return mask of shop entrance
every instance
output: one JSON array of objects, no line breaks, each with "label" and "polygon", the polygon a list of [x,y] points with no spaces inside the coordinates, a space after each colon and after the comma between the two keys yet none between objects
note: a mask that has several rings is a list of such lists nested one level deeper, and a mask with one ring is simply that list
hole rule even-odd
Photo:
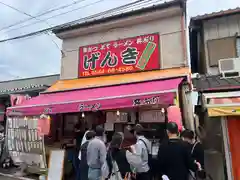
[{"label": "shop entrance", "polygon": [[238,116],[234,116],[230,117],[227,117],[227,124],[229,136],[229,143],[231,155],[232,163],[232,171],[234,178],[234,180],[240,180],[240,150],[239,146],[240,128],[240,117]]}]

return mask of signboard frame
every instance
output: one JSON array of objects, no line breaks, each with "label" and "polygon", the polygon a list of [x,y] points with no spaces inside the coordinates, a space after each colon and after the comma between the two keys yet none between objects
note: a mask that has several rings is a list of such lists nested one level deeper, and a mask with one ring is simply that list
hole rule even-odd
[{"label": "signboard frame", "polygon": [[[79,57],[78,62],[78,78],[83,78],[101,76],[113,75],[118,74],[122,74],[139,72],[157,70],[161,69],[161,62],[160,39],[160,35],[157,31],[157,33],[152,33],[146,34],[120,39],[103,42],[101,43],[91,44],[84,46],[79,47],[78,56]],[[116,43],[124,41],[136,40],[137,42],[137,39],[147,37],[151,37],[149,36],[153,36],[158,39],[152,41],[150,40],[147,42],[153,42],[152,44],[155,44],[155,46],[153,50],[152,49],[152,54],[150,53],[149,59],[148,61],[140,65],[146,65],[141,67],[139,67],[136,71],[136,67],[128,69],[128,67],[137,65],[139,61],[139,59],[144,59],[146,60],[146,56],[143,55],[144,51],[145,50],[139,51],[139,56],[138,56],[134,65],[127,65],[123,68],[118,64],[123,64],[118,62],[120,61],[118,60],[117,68],[106,67],[107,70],[103,72],[104,68],[100,68],[99,64],[95,71],[87,70],[84,71],[83,63],[84,65],[83,58],[84,60],[83,49],[85,48],[89,48],[107,44]],[[156,57],[153,64],[151,68],[146,68],[147,64],[147,63],[153,53]],[[151,47],[151,43],[150,45],[149,43],[145,48],[146,52],[147,50],[148,45]],[[101,54],[104,51],[99,51],[100,53],[100,58],[102,57]],[[136,48],[137,43],[132,47]],[[88,75],[83,75],[83,73],[88,73]],[[111,53],[113,52],[111,51],[107,51]],[[112,53],[110,57],[112,58]],[[145,57],[145,58],[140,57],[142,56]],[[100,63],[101,64],[103,60]],[[128,47],[130,46],[125,46]],[[149,48],[148,51],[149,53]],[[113,71],[111,70],[114,69]]]},{"label": "signboard frame", "polygon": [[[55,152],[59,152],[63,153],[63,157],[61,165],[61,171],[59,175],[59,172],[58,172],[60,179],[59,178],[58,180],[62,180],[63,179],[64,169],[64,161],[66,154],[65,150],[52,150],[50,153],[48,164],[48,171],[47,180],[52,180],[54,179],[49,178],[49,171],[51,168],[51,162],[52,154]],[[57,180],[57,179],[56,179],[53,180]]]}]

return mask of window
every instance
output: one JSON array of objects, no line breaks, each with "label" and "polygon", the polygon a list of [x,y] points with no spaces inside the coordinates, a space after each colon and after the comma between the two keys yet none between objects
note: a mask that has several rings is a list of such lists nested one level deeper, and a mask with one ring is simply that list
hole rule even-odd
[{"label": "window", "polygon": [[209,60],[209,66],[211,67],[218,66],[218,61],[221,59],[228,58],[232,58],[236,57],[237,53],[236,48],[236,37],[229,37],[225,38],[211,40],[208,40],[207,43],[208,52]]}]

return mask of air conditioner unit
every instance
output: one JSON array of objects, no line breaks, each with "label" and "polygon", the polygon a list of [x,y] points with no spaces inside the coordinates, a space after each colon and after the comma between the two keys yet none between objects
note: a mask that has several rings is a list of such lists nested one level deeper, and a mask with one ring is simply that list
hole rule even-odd
[{"label": "air conditioner unit", "polygon": [[222,77],[225,78],[229,78],[240,77],[240,58],[228,58],[226,59],[220,59],[218,62],[219,71]]}]

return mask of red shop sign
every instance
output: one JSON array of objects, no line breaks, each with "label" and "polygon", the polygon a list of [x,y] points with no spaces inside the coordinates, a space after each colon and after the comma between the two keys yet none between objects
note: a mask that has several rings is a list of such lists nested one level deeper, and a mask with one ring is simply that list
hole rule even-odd
[{"label": "red shop sign", "polygon": [[149,34],[130,38],[129,38],[98,44],[80,47],[79,62],[79,76],[82,77],[95,76],[111,74],[115,74],[131,72],[143,71],[156,69],[160,69],[160,64],[159,41],[159,34]]}]

